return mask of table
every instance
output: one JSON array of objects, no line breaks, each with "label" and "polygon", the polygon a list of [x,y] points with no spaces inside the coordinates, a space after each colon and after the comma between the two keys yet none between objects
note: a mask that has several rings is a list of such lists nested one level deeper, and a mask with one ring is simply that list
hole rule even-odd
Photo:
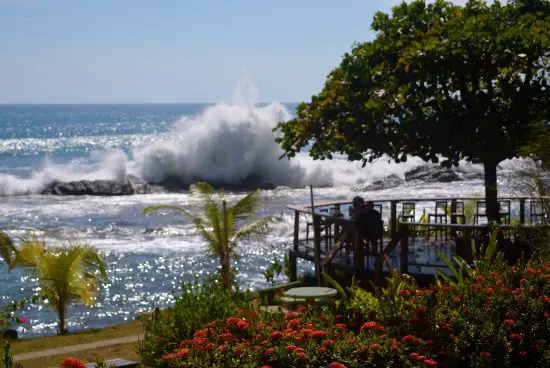
[{"label": "table", "polygon": [[311,299],[328,298],[336,296],[339,292],[335,289],[326,287],[298,287],[296,288],[292,288],[285,291],[283,293],[284,296],[287,297],[299,299]]}]

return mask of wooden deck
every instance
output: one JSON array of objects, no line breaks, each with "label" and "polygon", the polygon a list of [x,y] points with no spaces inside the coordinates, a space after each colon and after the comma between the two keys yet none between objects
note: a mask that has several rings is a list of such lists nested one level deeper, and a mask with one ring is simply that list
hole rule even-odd
[{"label": "wooden deck", "polygon": [[[409,245],[407,269],[407,273],[418,279],[427,280],[432,280],[438,269],[447,274],[451,274],[443,260],[438,256],[437,251],[441,252],[449,259],[456,249],[454,241],[449,240],[436,242],[432,240],[427,240],[419,238],[409,238]],[[330,269],[343,271],[351,275],[355,274],[355,266],[356,262],[353,250],[344,249],[336,253],[330,262]],[[297,250],[293,249],[288,250],[290,257],[315,262],[315,254],[313,242],[300,239]],[[367,278],[371,278],[374,271],[376,259],[380,253],[372,254],[364,254],[364,268],[363,272]],[[392,269],[401,269],[401,247],[397,246],[395,250],[389,253],[387,259],[389,264]],[[321,241],[321,262],[331,256],[335,248],[328,246],[323,238]],[[382,267],[382,271],[385,275],[389,274],[389,270],[385,262]],[[384,249],[388,244],[391,239],[387,237],[382,240]]]},{"label": "wooden deck", "polygon": [[[371,200],[381,210],[386,207],[385,213],[390,215],[385,217],[389,232],[379,243],[378,254],[366,249],[360,230],[354,220],[348,213],[349,201],[318,202],[313,205],[296,204],[287,206],[295,215],[293,247],[289,251],[289,257],[292,279],[296,279],[296,265],[298,259],[314,262],[318,284],[322,283],[320,273],[324,271],[341,270],[360,279],[369,279],[380,282],[389,271],[388,267],[415,277],[419,283],[432,281],[438,270],[451,274],[445,263],[439,256],[438,251],[450,259],[453,253],[457,253],[471,264],[473,259],[471,241],[489,230],[487,223],[478,223],[474,225],[457,224],[457,219],[464,215],[464,200],[484,201],[482,198],[431,198],[420,199]],[[424,202],[449,201],[448,213],[444,214],[445,220],[438,223],[416,222],[415,216],[409,216],[409,222],[401,222],[401,216],[405,215],[404,209],[398,214],[399,203]],[[501,229],[511,238],[515,232],[529,231],[534,225],[532,213],[526,213],[526,203],[538,200],[524,197],[498,198],[508,204],[507,223],[513,218],[511,201],[516,201],[518,225],[500,225]],[[333,216],[331,210],[337,203],[341,209],[342,215]],[[457,206],[462,202],[462,214],[457,213]],[[303,237],[304,233],[308,233],[307,239]],[[526,225],[527,218],[530,224]]]}]

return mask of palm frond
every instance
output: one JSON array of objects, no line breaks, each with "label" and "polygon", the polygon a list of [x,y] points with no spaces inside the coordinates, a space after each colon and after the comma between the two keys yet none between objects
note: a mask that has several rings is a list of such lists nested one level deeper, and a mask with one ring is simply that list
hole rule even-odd
[{"label": "palm frond", "polygon": [[215,192],[215,190],[213,186],[208,183],[204,182],[198,182],[193,184],[189,187],[189,191],[192,196],[199,197],[203,197],[208,198],[212,196]]},{"label": "palm frond", "polygon": [[236,218],[249,218],[254,216],[255,210],[257,209],[260,199],[260,195],[259,197],[260,192],[259,190],[255,190],[239,200],[235,205],[231,206],[231,210],[234,214]]},{"label": "palm frond", "polygon": [[273,222],[274,218],[271,216],[267,216],[262,218],[245,225],[238,230],[233,237],[233,242],[235,242],[241,238],[254,235],[255,236],[263,236],[268,233],[270,229],[269,224]]},{"label": "palm frond", "polygon": [[16,256],[18,251],[13,242],[9,236],[3,232],[0,232],[0,256],[9,266],[13,260]]},{"label": "palm frond", "polygon": [[11,270],[15,268],[40,268],[43,264],[46,250],[45,246],[45,242],[41,241],[34,236],[29,240],[21,240],[20,248],[16,255],[10,264],[9,269]]},{"label": "palm frond", "polygon": [[144,215],[148,215],[152,212],[160,210],[171,210],[176,211],[181,213],[192,220],[193,220],[198,217],[197,216],[186,210],[178,206],[172,205],[153,205],[146,207],[143,212]]}]

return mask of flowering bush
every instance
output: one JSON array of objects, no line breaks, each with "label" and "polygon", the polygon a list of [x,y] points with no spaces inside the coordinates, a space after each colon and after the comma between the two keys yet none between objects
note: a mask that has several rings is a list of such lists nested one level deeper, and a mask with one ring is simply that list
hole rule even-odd
[{"label": "flowering bush", "polygon": [[387,288],[375,295],[356,289],[348,305],[340,305],[336,311],[302,308],[297,312],[260,314],[242,309],[238,315],[214,321],[195,332],[191,338],[181,341],[177,348],[161,357],[155,364],[160,367],[343,367],[463,367],[550,366],[550,333],[550,262],[537,262],[524,267],[510,268],[509,276],[504,279],[497,273],[487,269],[457,285],[439,282],[429,288],[420,289],[409,277],[395,275]]},{"label": "flowering bush", "polygon": [[86,368],[86,364],[83,362],[74,358],[69,358],[71,357],[64,359],[61,363],[60,368]]},{"label": "flowering bush", "polygon": [[181,295],[174,294],[175,305],[168,310],[160,311],[142,319],[146,336],[137,349],[143,365],[148,366],[154,366],[160,357],[174,350],[182,339],[190,338],[196,330],[209,323],[212,319],[225,318],[242,308],[248,305],[245,294],[238,291],[232,293],[226,289],[214,278],[202,280],[202,285],[197,278],[191,281],[182,283],[182,291]]}]

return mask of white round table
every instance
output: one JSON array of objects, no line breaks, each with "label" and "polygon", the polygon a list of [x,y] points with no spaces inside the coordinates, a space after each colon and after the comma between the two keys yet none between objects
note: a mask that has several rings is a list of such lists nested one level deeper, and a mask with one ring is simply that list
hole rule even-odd
[{"label": "white round table", "polygon": [[311,299],[328,298],[336,296],[339,292],[335,289],[326,287],[298,287],[296,288],[292,288],[283,292],[283,296],[299,299]]}]

